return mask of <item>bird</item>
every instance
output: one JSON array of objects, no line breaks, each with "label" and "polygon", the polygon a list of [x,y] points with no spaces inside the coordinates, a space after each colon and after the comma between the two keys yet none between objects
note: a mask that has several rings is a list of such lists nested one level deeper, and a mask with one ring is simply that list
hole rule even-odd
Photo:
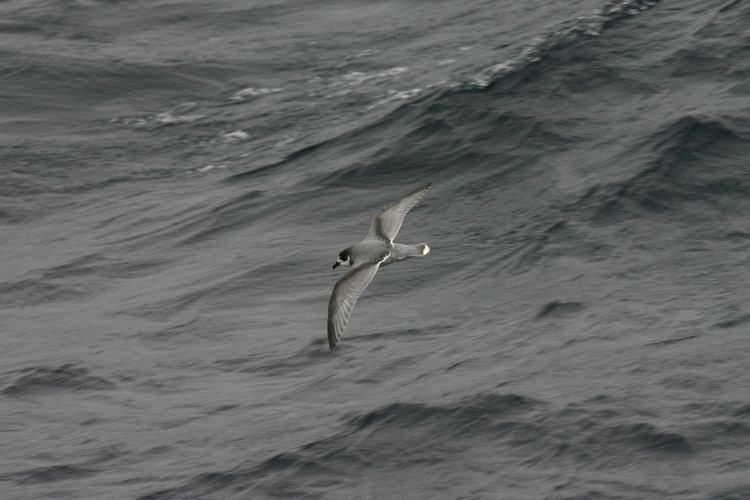
[{"label": "bird", "polygon": [[412,257],[427,255],[431,250],[427,243],[410,245],[393,242],[408,212],[420,201],[431,187],[431,183],[426,183],[383,208],[373,217],[368,234],[362,241],[339,252],[333,270],[340,265],[348,265],[350,268],[345,275],[336,282],[329,300],[327,328],[329,348],[333,351],[344,333],[356,302],[374,277],[380,267]]}]

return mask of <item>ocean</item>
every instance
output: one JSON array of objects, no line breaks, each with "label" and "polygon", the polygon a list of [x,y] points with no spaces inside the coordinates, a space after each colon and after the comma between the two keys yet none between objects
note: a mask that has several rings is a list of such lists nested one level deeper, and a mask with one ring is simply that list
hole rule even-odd
[{"label": "ocean", "polygon": [[[526,0],[283,0],[223,1],[5,0],[0,12],[0,499],[35,499],[749,499],[750,488],[750,2],[743,0]],[[364,238],[376,210],[428,181],[434,186],[407,217],[397,241],[430,243],[431,254],[382,268],[360,299],[341,343],[331,352],[326,341],[327,302],[341,269],[331,270],[339,251]]]}]

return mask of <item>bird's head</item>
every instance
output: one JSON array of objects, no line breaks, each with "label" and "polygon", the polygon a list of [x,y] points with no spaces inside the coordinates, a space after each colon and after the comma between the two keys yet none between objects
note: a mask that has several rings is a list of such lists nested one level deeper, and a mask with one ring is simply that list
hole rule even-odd
[{"label": "bird's head", "polygon": [[346,264],[350,266],[352,265],[352,260],[351,256],[352,248],[350,247],[339,252],[336,263],[333,266],[333,270],[337,267],[342,264]]}]

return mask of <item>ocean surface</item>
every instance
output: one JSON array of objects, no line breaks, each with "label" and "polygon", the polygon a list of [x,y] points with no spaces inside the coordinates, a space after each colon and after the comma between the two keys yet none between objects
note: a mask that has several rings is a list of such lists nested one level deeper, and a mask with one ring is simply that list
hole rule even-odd
[{"label": "ocean surface", "polygon": [[[226,0],[222,1],[6,0],[0,3],[0,499],[749,499],[750,487],[750,3],[746,0],[496,0]],[[383,268],[359,301],[342,343],[331,353],[326,342],[326,304],[340,270],[330,270],[338,252],[365,236],[375,210],[429,180],[435,186],[407,218],[398,240],[430,243],[430,255]]]}]

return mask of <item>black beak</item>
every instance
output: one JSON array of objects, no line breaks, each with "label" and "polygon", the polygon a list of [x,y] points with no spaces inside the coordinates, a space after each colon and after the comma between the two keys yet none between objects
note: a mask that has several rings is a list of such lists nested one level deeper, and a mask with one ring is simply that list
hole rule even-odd
[{"label": "black beak", "polygon": [[337,261],[333,266],[332,269],[334,269],[341,264]]}]

